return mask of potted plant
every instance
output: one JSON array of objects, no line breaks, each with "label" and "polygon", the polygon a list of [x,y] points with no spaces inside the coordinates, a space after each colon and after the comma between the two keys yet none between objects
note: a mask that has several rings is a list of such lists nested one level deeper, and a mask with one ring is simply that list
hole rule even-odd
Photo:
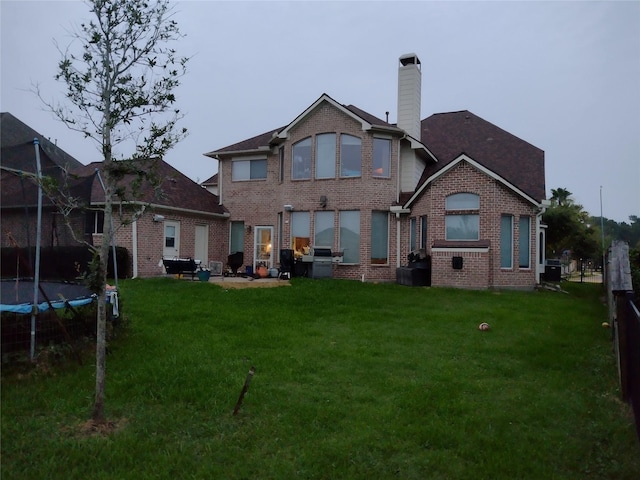
[{"label": "potted plant", "polygon": [[206,267],[200,266],[197,272],[197,275],[200,281],[207,282],[209,281],[211,274],[210,270]]}]

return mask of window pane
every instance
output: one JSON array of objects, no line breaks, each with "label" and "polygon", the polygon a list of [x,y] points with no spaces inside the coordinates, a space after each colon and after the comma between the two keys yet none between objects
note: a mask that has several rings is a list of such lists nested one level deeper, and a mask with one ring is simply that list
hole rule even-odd
[{"label": "window pane", "polygon": [[240,221],[232,221],[231,224],[230,252],[231,253],[239,252],[244,250],[244,235],[245,229],[244,222]]},{"label": "window pane", "polygon": [[512,216],[508,215],[503,215],[501,218],[501,250],[500,254],[501,264],[500,263],[501,268],[512,268],[513,237]]},{"label": "window pane", "polygon": [[331,133],[331,134],[316,135],[316,178],[335,178],[336,148],[336,134]]},{"label": "window pane", "polygon": [[530,268],[530,217],[520,217],[519,222],[519,268]]},{"label": "window pane", "polygon": [[446,236],[446,240],[479,240],[479,215],[447,215],[445,218]]},{"label": "window pane", "polygon": [[292,179],[311,179],[311,138],[307,138],[293,145]]},{"label": "window pane", "polygon": [[410,220],[410,251],[413,252],[416,248],[416,219],[417,218],[413,217]]},{"label": "window pane", "polygon": [[373,176],[382,177],[389,177],[390,175],[391,142],[389,139],[374,138],[373,147]]},{"label": "window pane", "polygon": [[344,252],[343,262],[354,264],[359,263],[360,259],[359,255],[360,251],[360,211],[342,211],[340,214],[340,233],[339,246],[340,250]]},{"label": "window pane", "polygon": [[420,244],[420,248],[422,249],[426,249],[427,235],[427,216],[422,216],[420,217],[421,221],[421,229]]},{"label": "window pane", "polygon": [[251,166],[249,161],[244,160],[242,161],[232,161],[232,180],[235,181],[246,180],[250,179],[250,170]]},{"label": "window pane", "polygon": [[341,176],[346,177],[356,177],[361,176],[361,140],[360,138],[348,135],[341,135],[341,151],[340,155],[341,161]]},{"label": "window pane", "polygon": [[316,212],[315,217],[315,230],[314,245],[321,246],[327,246],[333,249],[334,243],[334,212],[330,211],[322,211],[320,212]]},{"label": "window pane", "polygon": [[250,179],[267,179],[267,163],[266,159],[264,160],[250,160]]},{"label": "window pane", "polygon": [[310,241],[310,212],[293,212],[291,215],[291,247],[294,251],[295,256],[299,257],[300,256],[309,253]]},{"label": "window pane", "polygon": [[165,247],[171,248],[175,247],[175,240],[176,230],[175,226],[167,225],[165,225]]},{"label": "window pane", "polygon": [[372,212],[371,229],[371,264],[388,264],[388,212],[376,212]]},{"label": "window pane", "polygon": [[459,193],[457,194],[449,195],[446,199],[446,210],[475,210],[479,209],[479,196],[475,194],[469,193]]}]

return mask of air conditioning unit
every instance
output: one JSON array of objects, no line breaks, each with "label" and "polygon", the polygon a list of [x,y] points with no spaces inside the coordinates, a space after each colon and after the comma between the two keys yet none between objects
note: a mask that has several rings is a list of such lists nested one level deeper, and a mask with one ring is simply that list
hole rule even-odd
[{"label": "air conditioning unit", "polygon": [[219,261],[209,261],[209,269],[212,275],[218,276],[222,275],[223,263]]}]

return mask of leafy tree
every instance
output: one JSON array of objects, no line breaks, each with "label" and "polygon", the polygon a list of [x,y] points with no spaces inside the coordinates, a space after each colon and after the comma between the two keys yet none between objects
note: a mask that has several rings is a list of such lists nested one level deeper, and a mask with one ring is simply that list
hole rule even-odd
[{"label": "leafy tree", "polygon": [[105,292],[108,252],[114,235],[112,218],[114,202],[122,202],[129,195],[135,195],[137,186],[149,176],[150,168],[145,164],[157,161],[187,133],[176,126],[181,114],[174,106],[176,99],[174,92],[186,70],[187,58],[180,57],[170,45],[182,37],[168,0],[88,0],[92,20],[80,25],[80,29],[73,33],[73,43],[63,52],[58,67],[56,79],[66,84],[66,105],[47,104],[60,120],[96,143],[102,155],[102,178],[105,195],[103,236],[101,247],[95,249],[99,259],[98,278],[98,302],[95,399],[92,417],[95,422],[104,422],[104,398],[106,363],[106,311]]},{"label": "leafy tree", "polygon": [[547,225],[547,252],[559,257],[565,251],[571,251],[575,257],[600,259],[601,249],[598,231],[581,205],[575,203],[571,197],[571,192],[564,188],[552,189],[551,205],[543,216],[543,220]]}]

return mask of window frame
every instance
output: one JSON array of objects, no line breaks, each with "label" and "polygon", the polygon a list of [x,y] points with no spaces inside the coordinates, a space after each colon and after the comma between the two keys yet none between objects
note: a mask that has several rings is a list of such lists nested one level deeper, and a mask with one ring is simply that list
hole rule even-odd
[{"label": "window frame", "polygon": [[[520,216],[518,222],[518,245],[519,249],[518,258],[519,269],[527,270],[531,269],[531,216]],[[523,222],[526,222],[526,232],[523,233]],[[522,263],[526,257],[526,264]]]},{"label": "window frame", "polygon": [[[500,268],[504,270],[512,270],[514,263],[514,217],[510,214],[502,214],[500,218]],[[504,224],[507,219],[509,221],[509,225]]]},{"label": "window frame", "polygon": [[[313,139],[312,136],[308,136],[292,144],[291,149],[292,149],[291,164],[291,181],[300,180],[310,180],[312,176]],[[308,149],[308,158],[304,158],[303,151],[300,150],[303,149]],[[300,165],[295,165],[298,161],[295,157],[300,156]],[[308,146],[302,144],[308,142]],[[297,151],[296,149],[301,149]]]},{"label": "window frame", "polygon": [[[335,178],[336,174],[337,136],[338,135],[334,132],[315,134],[315,179],[328,179]],[[326,170],[324,169],[331,170],[331,174],[320,176],[320,172]],[[328,138],[332,136],[333,142],[326,142],[323,140]],[[326,153],[324,149],[328,149]]]},{"label": "window frame", "polygon": [[[480,240],[480,195],[470,192],[459,192],[448,195],[445,199],[445,239],[448,241],[467,241],[471,242]],[[460,236],[451,236],[455,231],[460,231],[464,234]],[[466,233],[475,233],[475,236],[463,235]],[[472,222],[472,225],[465,225]]]},{"label": "window frame", "polygon": [[[377,211],[373,210],[371,216],[370,261],[371,265],[389,265],[389,211]],[[384,219],[384,224],[380,230],[377,229],[377,223]],[[373,255],[378,253],[379,249],[381,254],[384,249],[384,256]],[[378,219],[376,222],[376,216]]]},{"label": "window frame", "polygon": [[[391,178],[391,166],[392,144],[392,140],[389,138],[377,137],[373,137],[373,142],[372,171],[372,176],[376,178]],[[377,166],[377,157],[379,151],[377,147],[381,142],[386,142],[388,145],[388,154],[387,158],[382,160],[382,162],[386,162],[386,166],[382,164],[379,168],[383,170],[381,174],[376,174]],[[386,174],[385,171],[385,166],[386,168]]]},{"label": "window frame", "polygon": [[[267,180],[268,175],[267,162],[267,158],[257,158],[253,159],[244,159],[232,160],[231,172],[232,182],[253,181],[263,181]],[[258,170],[255,168],[259,163],[264,165],[264,167]],[[248,170],[245,168],[240,171],[240,166],[246,164],[248,165]],[[257,173],[260,173],[264,172],[264,176],[253,176]],[[248,177],[242,174],[247,173],[248,173]]]},{"label": "window frame", "polygon": [[[362,177],[362,138],[350,134],[342,133],[340,136],[340,178],[358,178]],[[345,156],[348,149],[345,147],[348,145],[355,146],[355,143],[351,144],[344,143],[343,141],[349,138],[358,140],[359,144],[358,173],[356,174],[346,174],[345,171]]]},{"label": "window frame", "polygon": [[[359,210],[344,210],[339,212],[339,237],[338,241],[340,251],[344,252],[343,259],[343,264],[352,265],[360,265],[360,258],[361,236],[360,223],[361,219]],[[357,235],[357,248],[354,254],[353,249],[350,244],[347,248],[345,245],[345,235],[343,235],[343,230],[348,230]],[[350,229],[351,225],[345,225],[347,220],[354,223],[356,229]]]}]

